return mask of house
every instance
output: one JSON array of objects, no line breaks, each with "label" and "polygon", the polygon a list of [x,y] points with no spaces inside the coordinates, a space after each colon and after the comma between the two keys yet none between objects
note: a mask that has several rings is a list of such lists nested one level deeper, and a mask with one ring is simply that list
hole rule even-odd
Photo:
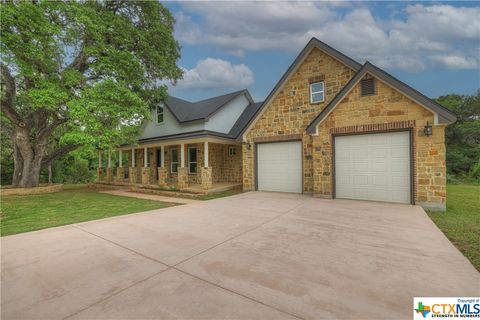
[{"label": "house", "polygon": [[[153,121],[146,123],[136,146],[119,147],[120,153],[130,154],[128,183],[165,186],[174,184],[178,189],[199,188],[209,190],[218,185],[241,185],[244,191],[256,190],[303,193],[319,197],[355,199],[418,204],[430,209],[444,210],[446,201],[445,127],[456,120],[455,115],[448,110],[369,62],[362,65],[317,39],[312,38],[263,102],[255,103],[246,89],[194,103],[172,97],[153,111]],[[103,168],[99,168],[99,172],[109,184],[115,182],[110,164],[105,176]],[[117,182],[126,184],[124,168],[120,167],[117,171]]]}]

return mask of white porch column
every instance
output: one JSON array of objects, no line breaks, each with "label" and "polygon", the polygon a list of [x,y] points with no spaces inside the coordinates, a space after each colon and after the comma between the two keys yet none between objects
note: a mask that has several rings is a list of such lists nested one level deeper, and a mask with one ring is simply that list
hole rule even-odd
[{"label": "white porch column", "polygon": [[208,141],[205,141],[204,144],[204,167],[209,167],[209,150]]},{"label": "white porch column", "polygon": [[108,168],[111,168],[111,152],[109,152],[108,155]]},{"label": "white porch column", "polygon": [[161,168],[164,168],[164,159],[165,155],[164,150],[164,145],[162,145],[161,148]]},{"label": "white porch column", "polygon": [[122,152],[123,154],[122,150],[119,150],[119,165],[117,165],[121,168],[123,166],[122,159]]},{"label": "white porch column", "polygon": [[131,152],[132,165],[130,166],[135,167],[135,149],[132,149]]},{"label": "white porch column", "polygon": [[146,147],[144,147],[144,167],[147,167],[148,161],[147,162],[148,152],[148,148]]},{"label": "white porch column", "polygon": [[181,162],[180,167],[183,168],[185,167],[185,151],[184,144],[182,144],[180,145],[181,149]]},{"label": "white porch column", "polygon": [[98,153],[98,168],[101,168],[102,166],[102,153],[100,150]]}]

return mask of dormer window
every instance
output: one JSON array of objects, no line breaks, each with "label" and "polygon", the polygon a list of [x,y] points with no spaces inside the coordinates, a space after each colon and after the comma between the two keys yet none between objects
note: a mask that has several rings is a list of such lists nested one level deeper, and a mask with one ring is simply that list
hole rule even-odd
[{"label": "dormer window", "polygon": [[164,121],[164,109],[163,105],[158,105],[156,109],[156,124],[162,124]]},{"label": "dormer window", "polygon": [[310,84],[310,101],[312,104],[315,103],[319,103],[324,101],[324,83],[322,80],[321,82],[317,82],[313,83]]}]

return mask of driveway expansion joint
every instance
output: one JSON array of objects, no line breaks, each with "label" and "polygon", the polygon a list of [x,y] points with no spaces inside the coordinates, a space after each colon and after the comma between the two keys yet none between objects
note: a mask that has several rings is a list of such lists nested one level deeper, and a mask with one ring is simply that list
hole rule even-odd
[{"label": "driveway expansion joint", "polygon": [[164,272],[172,269],[176,271],[201,281],[213,286],[244,298],[295,318],[300,319],[306,319],[297,315],[261,301],[249,296],[202,278],[198,276],[177,268],[177,266],[187,261],[211,250],[234,239],[253,231],[269,223],[286,215],[301,206],[301,203],[291,209],[278,215],[277,215],[265,221],[254,227],[233,236],[192,256],[173,265],[171,265],[148,256],[118,243],[82,228],[77,225],[72,225],[72,227],[105,241],[129,251],[142,257],[163,265],[167,267],[167,268],[134,283],[116,292],[93,303],[88,306],[77,311],[63,318],[65,320],[70,318],[121,293],[158,275]]}]

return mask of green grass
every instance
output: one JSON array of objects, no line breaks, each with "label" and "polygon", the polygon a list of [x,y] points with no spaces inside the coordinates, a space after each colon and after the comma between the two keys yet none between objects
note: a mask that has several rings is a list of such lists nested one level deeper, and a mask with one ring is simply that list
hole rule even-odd
[{"label": "green grass", "polygon": [[470,260],[474,267],[480,271],[480,185],[467,185],[447,185],[447,212],[428,212],[429,216],[459,250]]},{"label": "green grass", "polygon": [[88,188],[84,185],[76,185],[74,186],[66,186],[64,190],[57,193],[37,195],[17,196],[6,196],[1,198],[1,213],[0,217],[1,227],[1,235],[3,236],[47,228],[81,222],[115,216],[162,208],[173,205],[172,204],[155,201],[103,194]]},{"label": "green grass", "polygon": [[235,190],[230,190],[212,194],[205,195],[201,195],[194,198],[196,199],[199,200],[209,200],[226,197],[241,193],[242,191],[239,189],[233,189]]}]

